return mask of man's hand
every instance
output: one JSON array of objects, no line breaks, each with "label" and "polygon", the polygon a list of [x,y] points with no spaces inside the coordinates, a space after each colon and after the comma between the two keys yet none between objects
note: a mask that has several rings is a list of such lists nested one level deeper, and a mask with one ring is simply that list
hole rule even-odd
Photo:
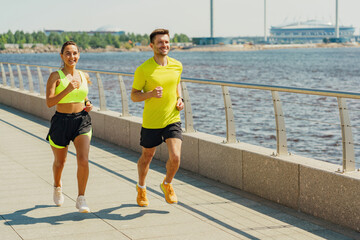
[{"label": "man's hand", "polygon": [[163,93],[163,88],[159,86],[160,87],[156,87],[152,92],[152,97],[159,98],[161,98]]},{"label": "man's hand", "polygon": [[184,106],[184,103],[182,98],[180,96],[177,100],[176,108],[179,110],[177,111],[179,111],[183,110]]}]

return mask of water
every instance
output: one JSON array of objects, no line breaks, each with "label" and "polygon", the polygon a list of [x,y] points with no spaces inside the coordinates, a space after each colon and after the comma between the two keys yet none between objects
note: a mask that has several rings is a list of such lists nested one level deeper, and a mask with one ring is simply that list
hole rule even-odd
[{"label": "water", "polygon": [[[293,49],[240,52],[171,52],[170,56],[182,61],[184,69],[183,77],[275,85],[358,92],[358,81],[360,74],[360,48],[337,48],[319,49]],[[279,93],[283,104],[283,109],[285,116],[289,152],[300,155],[334,163],[341,165],[342,157],[342,143],[337,102],[336,98],[286,93]],[[270,148],[276,150],[276,136],[274,114],[271,95],[269,91],[230,88],[236,126],[237,140]],[[187,85],[190,95],[194,118],[194,126],[196,130],[220,136],[226,138],[225,114],[222,96],[221,87],[189,83]],[[152,56],[152,52],[118,52],[116,53],[82,53],[78,66],[80,68],[117,71],[133,73],[137,66]],[[0,54],[0,61],[30,64],[57,66],[61,65],[59,54]],[[120,91],[117,78],[109,76],[102,76],[106,93],[107,105],[110,110],[121,111]],[[353,130],[353,135],[355,144],[357,167],[360,167],[360,134],[359,101],[347,99]],[[96,77],[90,74],[93,84],[90,89],[90,98],[96,106],[98,102]],[[129,101],[130,114],[141,117],[143,103],[133,103]],[[132,77],[125,77],[124,79],[129,95],[132,82]],[[43,71],[45,81],[49,73]],[[36,72],[32,75],[36,83]],[[23,75],[26,82],[25,71]]]}]

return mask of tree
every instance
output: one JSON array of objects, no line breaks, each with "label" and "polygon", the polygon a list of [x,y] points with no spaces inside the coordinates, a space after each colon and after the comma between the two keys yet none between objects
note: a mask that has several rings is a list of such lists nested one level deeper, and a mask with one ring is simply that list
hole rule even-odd
[{"label": "tree", "polygon": [[90,37],[87,33],[83,32],[80,36],[79,44],[80,44],[79,46],[84,49],[86,49],[90,47],[89,43],[90,41]]},{"label": "tree", "polygon": [[186,35],[184,34],[180,34],[181,43],[182,42],[190,42],[190,38]]},{"label": "tree", "polygon": [[113,45],[115,39],[113,37],[113,35],[112,35],[109,33],[105,35],[105,41],[106,45]]},{"label": "tree", "polygon": [[3,34],[1,35],[0,36],[0,42],[4,44],[8,43],[7,42],[7,34]]},{"label": "tree", "polygon": [[114,42],[114,47],[116,48],[120,48],[121,46],[121,41],[120,43],[119,39],[116,39]]},{"label": "tree", "polygon": [[15,43],[19,44],[22,43],[26,42],[26,40],[25,35],[23,31],[16,31],[14,35],[15,41]]},{"label": "tree", "polygon": [[33,39],[34,41],[32,34],[28,33],[26,33],[25,36],[25,42],[28,43],[33,43]]},{"label": "tree", "polygon": [[9,30],[7,33],[7,43],[15,43],[15,38],[13,33]]},{"label": "tree", "polygon": [[[92,48],[104,48],[108,45],[111,45],[117,48],[123,47],[128,49],[132,48],[136,44],[140,44],[144,46],[149,45],[149,35],[145,34],[141,35],[141,34],[130,33],[118,35],[113,35],[110,33],[104,34],[96,33],[92,36],[85,32],[80,33],[78,32],[65,32],[60,34],[55,32],[51,32],[48,37],[44,32],[40,31],[31,33],[25,33],[22,31],[16,31],[14,35],[10,30],[5,34],[0,34],[0,43],[6,44],[7,43],[15,43],[20,44],[31,43],[35,44],[39,43],[46,44],[50,44],[56,46],[62,45],[66,41],[72,40],[76,42],[79,47],[83,49]],[[184,34],[175,34],[171,42],[190,42],[189,38]]]},{"label": "tree", "polygon": [[60,34],[53,32],[52,31],[48,37],[48,40],[47,40],[49,44],[54,45],[61,45],[63,42],[62,36],[60,36]]},{"label": "tree", "polygon": [[179,41],[178,37],[179,38],[178,34],[175,34],[172,40],[172,42],[176,43],[180,42]]},{"label": "tree", "polygon": [[36,32],[33,32],[32,35],[34,39],[34,43],[39,43],[46,44],[48,42],[48,38],[45,34],[44,32],[40,31]]},{"label": "tree", "polygon": [[105,48],[106,46],[106,42],[104,38],[103,38],[101,34],[97,33],[95,33],[91,38],[89,44],[92,48]]}]

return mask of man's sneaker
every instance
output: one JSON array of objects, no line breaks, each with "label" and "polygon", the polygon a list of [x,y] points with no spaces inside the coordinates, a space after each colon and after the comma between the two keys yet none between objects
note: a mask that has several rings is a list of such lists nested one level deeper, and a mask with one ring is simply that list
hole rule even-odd
[{"label": "man's sneaker", "polygon": [[146,195],[146,188],[140,188],[137,183],[136,188],[138,194],[137,195],[137,204],[141,207],[145,207],[149,205],[149,202]]},{"label": "man's sneaker", "polygon": [[61,206],[62,205],[64,201],[64,197],[62,193],[62,188],[60,187],[54,187],[53,198],[54,202],[57,206]]},{"label": "man's sneaker", "polygon": [[76,201],[76,208],[79,209],[79,212],[84,213],[89,213],[90,211],[90,210],[86,203],[85,197],[82,195],[78,196],[78,197]]},{"label": "man's sneaker", "polygon": [[165,178],[163,182],[163,183],[160,184],[160,187],[163,192],[165,196],[166,201],[170,204],[177,203],[177,198],[171,183],[167,184],[165,184]]}]

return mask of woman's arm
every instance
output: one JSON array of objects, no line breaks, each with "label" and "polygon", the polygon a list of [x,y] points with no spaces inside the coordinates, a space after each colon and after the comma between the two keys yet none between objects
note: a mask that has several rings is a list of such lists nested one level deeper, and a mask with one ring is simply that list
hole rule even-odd
[{"label": "woman's arm", "polygon": [[56,72],[52,72],[54,73],[51,73],[47,82],[46,89],[46,101],[47,105],[49,108],[54,106],[64,97],[79,85],[76,81],[74,81],[70,82],[66,88],[61,92],[59,94],[55,95],[55,90],[60,79],[60,77],[58,73]]}]

